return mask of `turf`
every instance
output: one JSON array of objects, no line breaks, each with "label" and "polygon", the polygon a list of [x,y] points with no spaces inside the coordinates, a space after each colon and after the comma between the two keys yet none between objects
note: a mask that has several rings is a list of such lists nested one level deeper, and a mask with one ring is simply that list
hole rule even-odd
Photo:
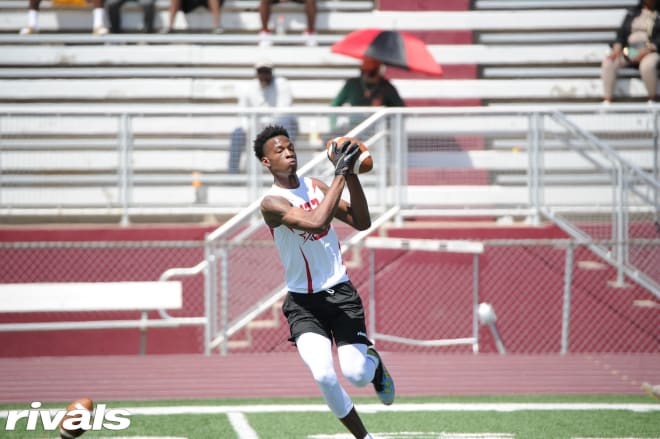
[{"label": "turf", "polygon": [[[660,438],[660,402],[643,395],[587,395],[583,396],[512,396],[413,398],[399,398],[391,411],[374,413],[362,412],[361,416],[369,429],[379,437],[385,437],[429,439],[442,437],[440,433],[462,434],[474,437],[500,437],[496,433],[519,439],[625,438]],[[197,406],[238,406],[236,411],[241,412],[241,407],[246,407],[245,418],[259,439],[305,439],[317,437],[348,437],[343,427],[325,407],[320,399],[294,399],[246,400],[227,399],[223,400],[103,401],[109,408]],[[126,431],[89,431],[82,438],[145,436],[182,437],[193,439],[220,439],[241,438],[224,413],[215,414],[131,415],[131,426]],[[649,404],[657,410],[641,412],[626,410],[524,410],[508,412],[494,411],[420,411],[404,412],[396,411],[396,406],[411,403],[530,403]],[[6,418],[0,418],[1,437],[9,439],[57,438],[56,432],[26,431],[26,420],[20,420],[15,431],[5,431]],[[253,413],[246,409],[253,405],[288,405],[312,404],[318,411],[302,412]],[[355,398],[358,409],[375,403],[375,398]],[[0,405],[0,410],[26,410],[28,405]],[[68,403],[48,403],[43,408],[62,408]]]}]

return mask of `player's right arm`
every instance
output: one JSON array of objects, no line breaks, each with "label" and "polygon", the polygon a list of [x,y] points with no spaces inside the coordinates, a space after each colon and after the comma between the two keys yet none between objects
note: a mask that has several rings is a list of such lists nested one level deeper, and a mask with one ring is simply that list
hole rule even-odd
[{"label": "player's right arm", "polygon": [[267,225],[274,228],[281,225],[285,225],[292,228],[313,233],[323,233],[327,231],[334,216],[346,183],[346,178],[342,175],[337,175],[334,179],[332,183],[318,207],[310,211],[305,210],[301,208],[292,206],[284,197],[272,195],[264,197],[261,203],[261,212]]}]

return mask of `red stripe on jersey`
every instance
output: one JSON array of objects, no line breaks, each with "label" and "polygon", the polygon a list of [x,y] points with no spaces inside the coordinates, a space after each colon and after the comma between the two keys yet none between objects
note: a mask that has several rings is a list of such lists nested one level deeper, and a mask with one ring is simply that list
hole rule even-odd
[{"label": "red stripe on jersey", "polygon": [[308,294],[312,294],[313,292],[313,287],[312,278],[309,266],[309,264],[301,248],[300,250],[301,254],[303,258],[305,265],[306,272],[307,278],[307,286]]}]

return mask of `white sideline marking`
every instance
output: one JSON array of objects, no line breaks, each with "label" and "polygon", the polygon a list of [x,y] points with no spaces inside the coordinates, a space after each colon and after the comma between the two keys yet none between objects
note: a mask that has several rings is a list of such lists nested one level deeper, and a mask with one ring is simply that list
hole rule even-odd
[{"label": "white sideline marking", "polygon": [[259,439],[257,434],[251,427],[249,423],[243,413],[235,412],[231,412],[227,414],[230,423],[240,439]]},{"label": "white sideline marking", "polygon": [[[563,410],[570,411],[601,410],[622,410],[636,412],[660,412],[660,404],[630,403],[403,403],[390,406],[385,406],[381,404],[355,404],[360,412],[368,413],[391,412],[412,412],[489,411],[503,412]],[[328,407],[324,404],[262,404],[256,405],[202,406],[140,407],[124,408],[134,415],[163,415],[186,414],[217,414],[240,413],[271,413],[294,412],[329,412]],[[7,417],[7,411],[0,411],[0,417]]]},{"label": "white sideline marking", "polygon": [[[561,410],[570,411],[603,410],[621,410],[641,413],[646,412],[660,412],[660,404],[651,403],[494,403],[402,403],[389,406],[385,406],[381,404],[355,404],[360,412],[368,413],[391,412],[410,412],[493,411],[500,412]],[[165,406],[137,407],[121,408],[129,411],[133,415],[148,415],[207,414],[249,413],[317,412],[330,412],[326,404],[260,404],[258,405],[230,405]],[[0,410],[0,418],[7,418],[9,410]]]}]

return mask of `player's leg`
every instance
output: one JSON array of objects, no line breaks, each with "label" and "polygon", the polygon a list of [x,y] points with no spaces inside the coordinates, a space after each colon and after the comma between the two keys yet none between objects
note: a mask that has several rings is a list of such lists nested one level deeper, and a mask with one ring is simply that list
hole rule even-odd
[{"label": "player's leg", "polygon": [[372,381],[378,397],[384,404],[389,405],[393,403],[395,395],[394,381],[384,364],[380,356],[366,335],[366,323],[362,301],[352,283],[347,282],[334,287],[335,294],[332,299],[341,311],[340,316],[333,323],[332,331],[338,348],[338,355],[342,372],[351,383],[357,386],[363,386]]},{"label": "player's leg", "polygon": [[297,337],[296,344],[299,354],[311,372],[320,389],[324,399],[331,410],[354,436],[359,439],[369,437],[365,427],[355,409],[352,401],[340,383],[334,369],[332,355],[332,345],[330,339],[319,334],[308,332]]},{"label": "player's leg", "polygon": [[338,354],[339,362],[342,373],[351,384],[358,387],[363,387],[371,382],[375,374],[378,363],[377,359],[371,356],[367,356],[367,345],[363,344],[347,344],[338,347]]}]

